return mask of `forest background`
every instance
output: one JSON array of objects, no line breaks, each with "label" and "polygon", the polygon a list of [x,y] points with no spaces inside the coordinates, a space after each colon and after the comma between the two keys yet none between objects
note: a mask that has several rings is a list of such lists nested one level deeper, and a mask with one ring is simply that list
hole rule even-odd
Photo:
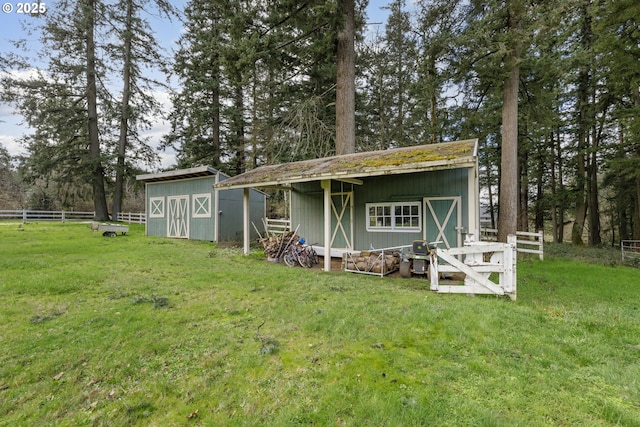
[{"label": "forest background", "polygon": [[[353,114],[356,152],[478,137],[483,200],[494,226],[498,218],[501,180],[506,165],[518,167],[513,193],[518,207],[501,209],[516,213],[518,230],[545,229],[554,241],[593,245],[614,244],[622,239],[640,239],[640,4],[633,0],[437,0],[408,3],[404,0],[389,1],[385,26],[378,26],[367,18],[367,0],[270,0],[191,0],[182,11],[162,0],[60,0],[35,11],[25,32],[40,39],[39,49],[19,39],[0,56],[1,101],[15,109],[30,131],[20,139],[25,152],[15,157],[0,146],[0,209],[93,209],[102,214],[144,209],[135,175],[158,168],[159,153],[144,135],[162,109],[154,93],[170,91],[172,108],[165,118],[171,129],[163,136],[160,148],[177,152],[177,168],[209,165],[231,175],[266,164],[335,155],[341,119],[339,55],[349,19],[344,9],[352,2],[353,20],[355,106]],[[504,162],[504,126],[507,86],[510,80],[517,96],[515,111],[517,160]],[[176,49],[167,52],[160,47],[148,21],[150,16],[184,23]]]}]

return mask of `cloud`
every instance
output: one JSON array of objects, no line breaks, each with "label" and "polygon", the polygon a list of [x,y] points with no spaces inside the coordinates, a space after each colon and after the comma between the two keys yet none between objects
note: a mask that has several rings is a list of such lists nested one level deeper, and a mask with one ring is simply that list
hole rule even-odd
[{"label": "cloud", "polygon": [[[170,130],[170,124],[161,117],[155,117],[148,117],[153,126],[148,130],[142,133],[141,137],[149,138],[149,144],[158,154],[160,158],[160,168],[165,169],[173,166],[177,163],[175,150],[169,149],[164,151],[158,150],[162,139]],[[154,91],[153,96],[160,105],[164,115],[168,114],[172,107],[170,95],[167,91]]]},{"label": "cloud", "polygon": [[21,123],[21,118],[15,115],[14,109],[10,105],[4,104],[0,104],[0,144],[13,156],[25,154],[25,151],[18,141],[23,135],[25,132],[24,127]]},{"label": "cloud", "polygon": [[16,138],[12,136],[0,134],[0,146],[4,147],[8,151],[11,156],[15,156],[25,154],[25,152],[23,148]]}]

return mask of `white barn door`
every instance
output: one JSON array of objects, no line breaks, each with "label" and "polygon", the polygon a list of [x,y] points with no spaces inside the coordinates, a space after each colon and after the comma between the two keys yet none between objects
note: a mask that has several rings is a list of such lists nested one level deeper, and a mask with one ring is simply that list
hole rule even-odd
[{"label": "white barn door", "polygon": [[189,238],[189,195],[181,195],[179,196],[170,196],[167,198],[168,206],[167,237],[180,238]]},{"label": "white barn door", "polygon": [[432,197],[424,198],[425,226],[425,239],[429,242],[440,241],[439,247],[444,248],[458,247],[462,246],[462,223],[461,200],[461,196],[451,196],[447,197]]}]

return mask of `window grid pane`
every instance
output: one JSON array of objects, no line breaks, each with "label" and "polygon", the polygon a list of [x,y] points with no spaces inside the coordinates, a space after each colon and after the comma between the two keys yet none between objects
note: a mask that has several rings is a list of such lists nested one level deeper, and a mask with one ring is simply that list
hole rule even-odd
[{"label": "window grid pane", "polygon": [[408,203],[394,203],[369,205],[367,209],[368,216],[367,220],[368,228],[373,229],[379,229],[387,231],[402,230],[406,230],[419,231],[421,227],[420,206],[420,202],[412,202]]},{"label": "window grid pane", "polygon": [[397,228],[417,228],[419,225],[419,214],[418,205],[414,204],[408,205],[396,206],[395,213],[396,211],[395,226]]}]

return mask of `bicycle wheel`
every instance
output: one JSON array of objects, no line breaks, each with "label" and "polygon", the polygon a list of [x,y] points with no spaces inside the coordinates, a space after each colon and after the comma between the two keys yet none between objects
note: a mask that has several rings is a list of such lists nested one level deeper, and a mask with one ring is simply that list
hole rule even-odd
[{"label": "bicycle wheel", "polygon": [[317,254],[313,248],[311,247],[305,247],[304,251],[302,252],[301,256],[304,260],[304,266],[308,268],[310,268],[314,265],[318,264],[318,258]]},{"label": "bicycle wheel", "polygon": [[317,265],[319,262],[319,260],[317,252],[311,247],[310,246],[309,254],[310,262],[311,260],[312,265]]},{"label": "bicycle wheel", "polygon": [[307,255],[306,251],[303,250],[301,253],[297,254],[298,261],[300,265],[304,268],[308,268],[310,267],[309,263],[309,259]]},{"label": "bicycle wheel", "polygon": [[298,264],[297,255],[298,254],[295,254],[294,250],[287,250],[284,255],[283,258],[284,262],[287,266],[292,267],[296,266]]}]

